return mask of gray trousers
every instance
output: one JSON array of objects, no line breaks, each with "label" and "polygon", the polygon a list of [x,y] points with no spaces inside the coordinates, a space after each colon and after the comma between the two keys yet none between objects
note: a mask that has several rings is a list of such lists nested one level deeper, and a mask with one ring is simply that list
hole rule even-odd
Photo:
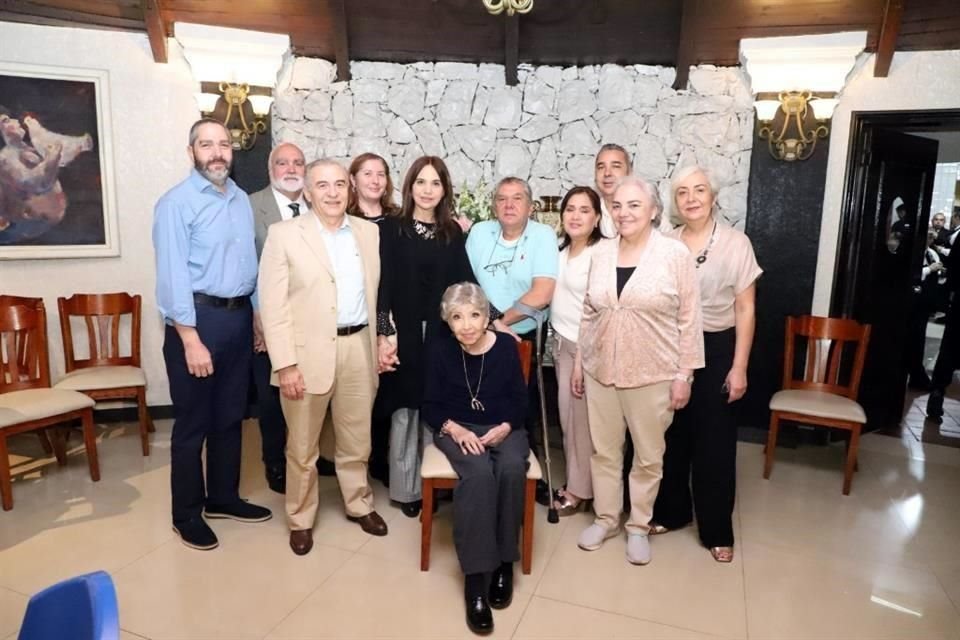
[{"label": "gray trousers", "polygon": [[423,446],[431,442],[431,433],[421,421],[418,409],[400,408],[393,412],[391,419],[389,454],[389,493],[391,500],[404,503],[420,500],[422,483],[420,476]]},{"label": "gray trousers", "polygon": [[[499,446],[487,449],[480,455],[464,453],[449,436],[435,438],[434,443],[447,457],[460,479],[454,491],[454,541],[463,574],[490,573],[502,564],[515,562],[520,558],[519,537],[523,515],[525,486],[529,449],[526,431],[520,429],[512,431]],[[488,426],[463,425],[481,436],[492,427]]]}]

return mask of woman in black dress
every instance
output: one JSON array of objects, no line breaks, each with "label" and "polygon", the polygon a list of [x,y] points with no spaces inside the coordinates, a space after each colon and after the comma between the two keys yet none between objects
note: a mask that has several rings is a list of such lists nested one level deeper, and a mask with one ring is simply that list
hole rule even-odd
[{"label": "woman in black dress", "polygon": [[[378,297],[378,328],[381,364],[395,370],[381,376],[381,387],[390,403],[389,486],[391,500],[399,504],[405,516],[416,517],[421,509],[421,489],[420,468],[423,442],[420,414],[425,370],[425,345],[435,336],[448,331],[440,316],[440,299],[446,288],[456,282],[475,281],[465,249],[463,232],[453,218],[453,192],[448,170],[440,157],[424,156],[415,161],[407,173],[402,189],[403,201],[400,216],[387,218],[382,224],[380,240],[382,272]],[[396,332],[396,355],[388,337]]]}]

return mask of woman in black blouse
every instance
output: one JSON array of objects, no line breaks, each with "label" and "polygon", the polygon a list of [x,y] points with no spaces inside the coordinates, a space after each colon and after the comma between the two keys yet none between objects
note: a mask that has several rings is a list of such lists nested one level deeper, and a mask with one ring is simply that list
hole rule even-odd
[{"label": "woman in black blouse", "polygon": [[[425,364],[425,346],[434,336],[448,332],[439,314],[441,295],[452,283],[475,280],[465,250],[463,231],[453,218],[453,192],[448,170],[440,157],[424,156],[415,161],[408,171],[402,188],[403,202],[400,216],[388,218],[381,223],[380,244],[382,270],[378,298],[378,328],[381,364],[394,372],[381,375],[381,389],[390,405],[387,409],[391,418],[389,453],[389,487],[391,500],[399,504],[405,516],[416,517],[421,509],[421,489],[420,468],[422,453],[420,409],[422,399]],[[396,331],[396,350],[387,338]]]},{"label": "woman in black blouse", "polygon": [[454,541],[465,580],[466,620],[471,631],[484,634],[493,630],[491,608],[506,608],[512,600],[513,563],[519,559],[518,542],[524,503],[524,490],[529,450],[524,424],[527,405],[527,388],[522,375],[516,342],[510,334],[488,330],[490,305],[478,284],[464,282],[448,287],[441,301],[441,314],[453,333],[435,340],[429,347],[426,382],[422,412],[424,420],[434,434],[434,444],[445,454],[460,478],[454,493]]}]

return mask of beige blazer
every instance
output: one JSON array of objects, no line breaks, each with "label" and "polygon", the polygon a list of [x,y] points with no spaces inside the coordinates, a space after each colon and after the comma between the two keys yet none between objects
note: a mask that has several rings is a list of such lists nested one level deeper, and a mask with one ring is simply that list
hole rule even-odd
[{"label": "beige blazer", "polygon": [[[324,394],[331,390],[336,375],[337,315],[336,279],[332,265],[312,211],[293,219],[273,224],[269,228],[261,258],[258,284],[259,308],[269,355],[273,369],[272,384],[278,385],[276,371],[296,364],[304,377],[307,393]],[[366,303],[370,326],[369,331],[372,385],[377,386],[376,304],[380,272],[379,245],[379,230],[376,224],[352,217],[350,226],[358,246],[363,265]]]}]

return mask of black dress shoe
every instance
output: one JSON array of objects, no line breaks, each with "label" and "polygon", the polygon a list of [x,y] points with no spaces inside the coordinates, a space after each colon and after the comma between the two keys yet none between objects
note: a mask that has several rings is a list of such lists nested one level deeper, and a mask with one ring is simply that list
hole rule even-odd
[{"label": "black dress shoe", "polygon": [[474,633],[484,635],[491,633],[493,630],[493,621],[492,612],[485,598],[481,596],[471,597],[466,599],[466,620],[468,628]]},{"label": "black dress shoe", "polygon": [[230,519],[241,522],[252,523],[264,522],[272,518],[272,513],[268,508],[253,504],[241,499],[234,503],[223,505],[207,505],[204,510],[204,516],[209,519]]},{"label": "black dress shoe", "polygon": [[335,476],[336,474],[335,464],[331,461],[321,457],[318,457],[316,467],[320,476]]},{"label": "black dress shoe", "polygon": [[286,474],[285,466],[279,466],[275,467],[265,467],[265,475],[268,486],[273,491],[280,494],[285,494]]},{"label": "black dress shoe", "polygon": [[422,500],[417,500],[412,502],[400,503],[399,502],[402,513],[409,518],[414,518],[419,515],[422,507]]},{"label": "black dress shoe", "polygon": [[495,609],[503,609],[509,606],[512,602],[513,588],[513,567],[512,563],[504,563],[498,569],[494,571],[491,580],[489,592],[489,605]]}]

